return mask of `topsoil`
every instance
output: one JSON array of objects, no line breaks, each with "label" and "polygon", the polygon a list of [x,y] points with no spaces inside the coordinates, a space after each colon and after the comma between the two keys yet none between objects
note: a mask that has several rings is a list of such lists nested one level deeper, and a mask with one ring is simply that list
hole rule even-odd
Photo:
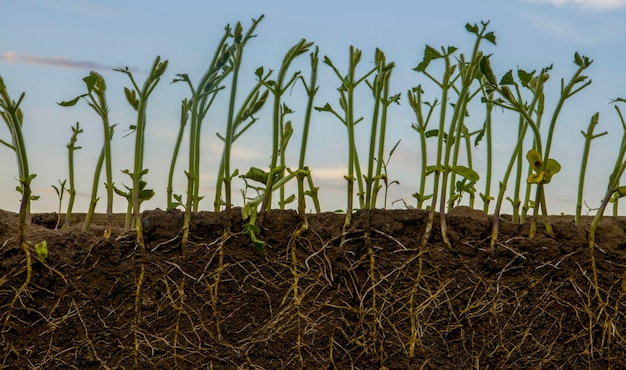
[{"label": "topsoil", "polygon": [[[500,239],[495,249],[489,249],[491,219],[480,211],[459,207],[447,215],[452,248],[445,246],[436,225],[427,248],[420,249],[419,242],[425,229],[427,212],[419,210],[377,210],[356,212],[350,229],[342,233],[345,215],[330,213],[308,215],[309,230],[296,236],[300,217],[293,211],[268,211],[259,237],[267,242],[264,257],[258,253],[243,230],[240,210],[218,213],[202,212],[192,215],[191,240],[184,256],[181,247],[182,212],[144,211],[146,251],[137,249],[134,232],[123,232],[123,215],[117,215],[113,237],[103,239],[103,215],[98,215],[90,232],[81,232],[80,214],[71,228],[55,231],[56,214],[35,214],[26,236],[33,254],[32,276],[28,282],[25,252],[16,244],[17,215],[0,211],[0,369],[491,369],[626,369],[626,219],[606,217],[599,226],[594,256],[586,243],[590,218],[577,224],[568,216],[551,217],[555,237],[546,236],[541,224],[535,239],[527,238],[529,225],[502,221]],[[44,263],[36,258],[33,245],[45,240],[50,253]],[[224,233],[225,225],[231,225],[229,234]]]}]

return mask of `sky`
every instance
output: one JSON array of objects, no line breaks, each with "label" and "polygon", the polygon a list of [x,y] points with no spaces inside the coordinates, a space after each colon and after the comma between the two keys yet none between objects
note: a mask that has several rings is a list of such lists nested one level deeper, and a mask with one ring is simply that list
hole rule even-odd
[{"label": "sky", "polygon": [[[594,82],[565,105],[555,133],[553,156],[564,167],[546,188],[550,213],[574,213],[583,142],[580,130],[585,130],[593,113],[601,112],[597,132],[610,132],[592,144],[584,198],[591,209],[597,207],[604,194],[623,131],[610,100],[626,96],[626,21],[626,0],[561,0],[331,1],[243,0],[222,1],[32,0],[0,0],[0,73],[13,99],[26,92],[22,107],[24,115],[24,132],[33,180],[33,193],[41,197],[31,205],[34,212],[56,212],[59,200],[52,186],[68,177],[67,147],[72,127],[78,120],[84,131],[78,138],[75,167],[77,196],[74,212],[87,212],[95,167],[102,144],[102,125],[97,115],[83,102],[72,108],[61,107],[56,103],[74,98],[86,91],[82,80],[92,69],[102,74],[106,80],[111,123],[119,124],[112,143],[115,186],[130,185],[130,179],[120,171],[132,168],[134,137],[127,129],[137,120],[122,91],[129,79],[112,68],[129,67],[142,84],[156,56],[169,60],[168,69],[149,100],[145,167],[150,171],[144,178],[156,194],[143,208],[166,208],[167,174],[179,125],[180,101],[190,95],[186,85],[170,83],[177,73],[187,73],[195,84],[209,64],[225,26],[240,21],[246,30],[254,18],[265,15],[245,51],[239,91],[245,91],[255,84],[254,71],[259,67],[277,70],[287,49],[303,38],[316,43],[321,56],[327,56],[341,69],[345,69],[350,45],[363,51],[362,72],[371,67],[377,47],[395,64],[390,91],[402,94],[401,104],[390,107],[386,147],[401,141],[388,166],[389,179],[400,182],[389,187],[387,207],[397,208],[416,204],[411,195],[418,190],[420,156],[419,137],[410,125],[416,121],[406,99],[406,91],[419,84],[425,85],[425,100],[433,100],[441,94],[423,75],[411,70],[421,61],[425,46],[455,46],[468,55],[475,39],[464,29],[465,24],[489,21],[489,29],[497,35],[497,46],[484,44],[485,53],[492,54],[491,64],[498,77],[512,69],[537,70],[553,64],[547,89],[546,109],[551,113],[558,98],[560,78],[568,80],[574,72],[573,56],[576,51],[595,61],[585,74]],[[347,138],[345,127],[328,113],[316,112],[313,117],[307,157],[324,211],[346,208]],[[222,146],[215,133],[225,131],[226,100],[219,100],[203,127],[201,170],[201,209],[212,210],[215,182]],[[271,151],[271,113],[269,105],[258,114],[259,121],[233,146],[233,166],[243,173],[252,166],[268,169]],[[505,113],[496,112],[494,134],[495,161],[492,188],[496,190],[516,141],[517,121]],[[20,195],[15,191],[17,172],[15,154],[3,145],[0,149],[0,209],[18,211]],[[293,168],[297,163],[302,115],[306,105],[300,85],[285,96],[294,113],[294,133],[288,153]],[[320,62],[317,107],[329,103],[337,107],[339,82],[330,68]],[[183,194],[186,188],[187,140],[185,136],[174,180],[175,193]],[[365,159],[369,129],[364,122],[357,127],[357,142]],[[359,93],[358,114],[367,118],[373,107],[367,93]],[[483,144],[474,151],[475,170],[484,178],[485,151]],[[483,112],[479,107],[467,120],[471,130],[482,126]],[[295,62],[292,71],[300,69],[308,80],[309,59],[305,55]],[[116,195],[114,211],[125,212],[126,200]],[[103,212],[106,204],[104,187],[100,185],[98,211]],[[237,206],[243,203],[238,180],[233,198]],[[1,125],[0,138],[10,140],[8,129]],[[484,189],[483,178],[476,185],[478,193]],[[429,150],[431,160],[434,155],[432,144]]]}]

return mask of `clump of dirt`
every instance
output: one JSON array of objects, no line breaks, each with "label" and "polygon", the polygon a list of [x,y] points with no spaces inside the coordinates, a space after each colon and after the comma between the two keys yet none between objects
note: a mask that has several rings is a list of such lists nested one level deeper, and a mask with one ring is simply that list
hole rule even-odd
[{"label": "clump of dirt", "polygon": [[[452,248],[445,247],[435,225],[429,246],[421,250],[419,244],[428,215],[422,210],[386,210],[358,211],[351,228],[342,233],[344,215],[329,213],[308,215],[309,230],[296,236],[300,217],[293,211],[269,211],[265,216],[261,236],[267,243],[264,257],[258,254],[242,228],[240,209],[222,213],[202,212],[193,215],[190,246],[184,259],[180,243],[182,212],[146,211],[143,217],[147,247],[145,253],[136,248],[134,232],[123,232],[123,215],[116,215],[117,226],[111,239],[102,239],[102,215],[96,218],[91,232],[81,232],[82,215],[77,215],[70,229],[54,230],[56,214],[35,215],[27,233],[30,247],[45,239],[50,254],[44,263],[34,258],[32,278],[25,291],[18,294],[26,278],[26,258],[16,242],[17,215],[0,211],[0,368],[159,369],[309,368],[364,369],[516,368],[555,369],[626,368],[626,219],[607,217],[600,225],[593,262],[586,240],[590,218],[577,225],[570,216],[551,217],[555,237],[544,235],[541,226],[535,239],[527,239],[528,226],[502,221],[502,233],[495,249],[489,248],[491,219],[480,211],[459,207],[446,216]],[[230,225],[230,234],[224,234],[224,225]]]}]

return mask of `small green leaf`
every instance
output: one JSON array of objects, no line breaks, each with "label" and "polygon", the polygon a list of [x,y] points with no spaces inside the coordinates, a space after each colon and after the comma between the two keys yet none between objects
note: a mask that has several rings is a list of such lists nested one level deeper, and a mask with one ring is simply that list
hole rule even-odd
[{"label": "small green leaf", "polygon": [[451,166],[450,170],[463,177],[473,182],[475,182],[479,180],[479,176],[477,172],[467,167],[463,166],[457,166]]},{"label": "small green leaf", "polygon": [[523,86],[528,86],[532,79],[536,71],[534,70],[531,72],[526,72],[525,70],[519,69],[518,70],[518,77]]},{"label": "small green leaf", "polygon": [[515,83],[512,73],[512,70],[510,70],[501,78],[500,83],[500,85],[514,85]]},{"label": "small green leaf", "polygon": [[480,61],[480,69],[483,74],[487,80],[489,84],[494,85],[492,86],[497,86],[497,82],[496,77],[490,65],[490,63],[489,56],[483,56]]},{"label": "small green leaf", "polygon": [[477,24],[473,24],[467,23],[465,26],[465,28],[468,32],[473,33],[477,35],[478,35],[479,28],[478,28]]},{"label": "small green leaf", "polygon": [[58,103],[57,104],[64,107],[70,107],[75,105],[82,97],[87,96],[87,94],[83,94],[85,95],[81,95],[69,101],[66,101]]},{"label": "small green leaf", "polygon": [[442,57],[442,56],[440,52],[429,45],[426,45],[424,52],[424,56],[422,62],[419,63],[419,64],[414,70],[421,72],[425,71],[428,66],[432,60],[437,59]]},{"label": "small green leaf", "polygon": [[496,41],[496,37],[494,32],[488,32],[488,33],[484,35],[484,38],[490,42],[494,45],[497,45]]}]

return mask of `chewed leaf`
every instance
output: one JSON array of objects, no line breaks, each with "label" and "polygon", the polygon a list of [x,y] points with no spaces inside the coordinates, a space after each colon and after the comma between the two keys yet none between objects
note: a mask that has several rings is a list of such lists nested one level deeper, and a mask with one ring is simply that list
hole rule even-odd
[{"label": "chewed leaf", "polygon": [[463,166],[453,166],[449,169],[457,174],[473,182],[475,182],[479,180],[479,176],[477,172],[467,167]]},{"label": "chewed leaf", "polygon": [[425,71],[428,66],[432,60],[437,59],[442,57],[441,53],[439,51],[428,45],[426,45],[424,52],[424,58],[414,70],[421,72]]},{"label": "chewed leaf", "polygon": [[541,171],[542,165],[542,157],[540,153],[536,150],[532,149],[527,152],[527,153],[526,157],[531,167],[537,172]]},{"label": "chewed leaf", "polygon": [[70,107],[75,105],[82,97],[86,96],[87,95],[83,95],[76,97],[76,98],[69,101],[59,102],[58,105],[65,107]]}]

